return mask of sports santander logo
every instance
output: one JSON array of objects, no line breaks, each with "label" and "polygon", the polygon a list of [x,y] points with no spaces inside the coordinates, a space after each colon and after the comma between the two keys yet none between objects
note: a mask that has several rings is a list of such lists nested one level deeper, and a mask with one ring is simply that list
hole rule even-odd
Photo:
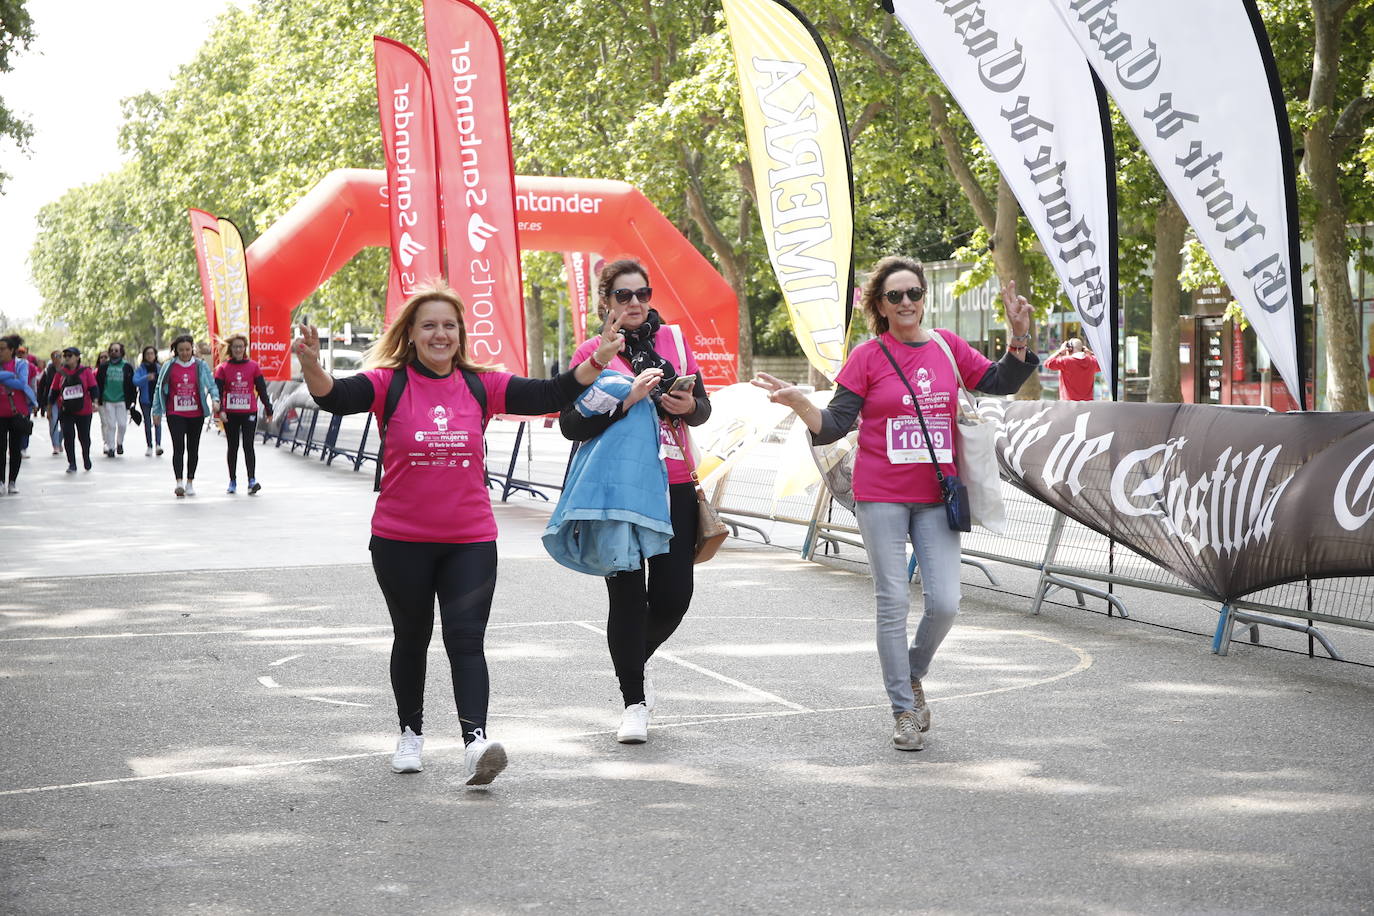
[{"label": "sports santander logo", "polygon": [[468,240],[473,252],[483,252],[488,241],[499,231],[497,227],[486,222],[480,213],[472,213],[468,223]]}]

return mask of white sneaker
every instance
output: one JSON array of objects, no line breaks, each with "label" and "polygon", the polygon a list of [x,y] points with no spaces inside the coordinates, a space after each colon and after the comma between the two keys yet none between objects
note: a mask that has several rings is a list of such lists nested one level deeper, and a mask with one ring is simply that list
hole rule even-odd
[{"label": "white sneaker", "polygon": [[18,495],[19,491],[16,482],[10,482],[7,487],[7,491],[9,495]]},{"label": "white sneaker", "polygon": [[394,773],[414,773],[422,771],[421,753],[424,741],[424,736],[415,734],[408,725],[402,733],[397,743],[397,748],[393,756],[391,765]]},{"label": "white sneaker", "polygon": [[187,480],[184,489],[185,496],[191,497],[195,495],[193,484],[192,480]]},{"label": "white sneaker", "polygon": [[646,703],[637,703],[625,708],[617,735],[617,739],[620,743],[631,744],[639,744],[647,742],[650,713]]},{"label": "white sneaker", "polygon": [[465,752],[466,785],[488,785],[507,767],[508,759],[505,749],[500,742],[486,739],[482,729],[475,730],[476,740],[467,745]]},{"label": "white sneaker", "polygon": [[150,446],[145,449],[145,457],[149,457],[153,456],[153,448]]}]

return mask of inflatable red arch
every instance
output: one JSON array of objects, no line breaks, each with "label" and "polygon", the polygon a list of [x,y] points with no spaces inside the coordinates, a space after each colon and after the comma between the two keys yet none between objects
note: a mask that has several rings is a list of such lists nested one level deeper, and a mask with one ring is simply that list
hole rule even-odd
[{"label": "inflatable red arch", "polygon": [[[681,325],[702,368],[705,383],[714,388],[738,381],[738,304],[733,290],[709,263],[638,189],[623,182],[587,179],[516,176],[517,210],[522,249],[597,252],[609,258],[625,255],[640,258],[649,271],[655,291],[654,305],[664,320]],[[269,379],[289,377],[290,312],[365,246],[389,246],[385,171],[341,168],[331,172],[246,250],[253,318],[254,347]]]}]

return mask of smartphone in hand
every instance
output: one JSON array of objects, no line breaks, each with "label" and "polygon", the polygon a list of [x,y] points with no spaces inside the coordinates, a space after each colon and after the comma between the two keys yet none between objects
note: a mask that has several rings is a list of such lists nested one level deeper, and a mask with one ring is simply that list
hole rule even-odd
[{"label": "smartphone in hand", "polygon": [[670,392],[677,392],[690,393],[694,388],[697,374],[693,373],[683,376],[677,377],[672,383],[670,387]]}]

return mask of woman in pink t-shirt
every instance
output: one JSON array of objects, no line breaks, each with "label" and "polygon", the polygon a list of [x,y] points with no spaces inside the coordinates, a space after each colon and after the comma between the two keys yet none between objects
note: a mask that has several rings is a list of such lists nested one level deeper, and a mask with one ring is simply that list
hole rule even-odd
[{"label": "woman in pink t-shirt", "polygon": [[241,443],[248,480],[247,492],[251,497],[262,489],[256,477],[255,440],[259,402],[268,421],[273,418],[273,408],[264,376],[258,363],[248,358],[248,338],[238,333],[227,339],[228,359],[215,369],[214,375],[222,407],[222,417],[227,444],[227,460],[229,475],[227,494],[237,493],[237,454]]},{"label": "woman in pink t-shirt", "polygon": [[506,765],[506,752],[499,742],[486,738],[489,680],[483,645],[495,586],[497,565],[496,526],[485,481],[484,420],[495,414],[540,415],[558,410],[583,393],[622,345],[617,315],[610,316],[588,359],[554,379],[529,379],[475,365],[470,358],[462,302],[446,285],[424,287],[409,299],[386,332],[368,352],[369,370],[336,380],[320,367],[319,337],[314,328],[303,327],[295,347],[308,390],[321,408],[335,414],[374,413],[382,435],[380,492],[373,515],[370,548],[374,570],[395,629],[389,667],[401,732],[391,766],[398,773],[422,771],[424,675],[437,597],[464,743],[467,785],[488,785]]},{"label": "woman in pink t-shirt", "polygon": [[[611,367],[637,379],[625,401],[610,413],[585,417],[571,406],[560,414],[560,427],[568,439],[589,441],[628,414],[630,406],[647,396],[653,399],[659,421],[660,453],[667,465],[669,510],[673,531],[667,552],[650,558],[638,568],[606,577],[609,601],[607,642],[624,703],[617,739],[623,743],[645,743],[654,699],[652,685],[645,675],[646,661],[672,635],[686,614],[692,597],[698,513],[695,483],[679,442],[689,442],[686,427],[700,425],[709,418],[711,406],[697,363],[679,328],[665,323],[649,304],[653,293],[645,267],[633,258],[606,263],[597,278],[601,313],[622,306],[621,322],[627,347],[611,361]],[[589,352],[590,341],[574,352],[574,362]]]},{"label": "woman in pink t-shirt", "polygon": [[[1027,351],[1031,307],[1010,283],[1002,294],[1011,344],[1001,362],[993,363],[952,332],[923,328],[927,285],[922,265],[906,257],[887,257],[875,266],[863,291],[863,308],[877,338],[856,346],[841,369],[829,407],[823,410],[810,403],[801,389],[761,372],[754,384],[770,392],[770,399],[793,409],[810,431],[815,445],[838,441],[859,420],[858,449],[853,476],[856,511],[874,582],[879,658],[896,725],[891,743],[899,750],[920,750],[931,720],[921,681],[957,613],[961,596],[959,533],[948,527],[930,454],[932,448],[944,474],[955,474],[954,426],[960,377],[968,388],[992,394],[1013,394],[1032,373],[1039,360]],[[925,606],[914,640],[906,644],[910,600],[905,547],[910,540],[920,568]],[[913,394],[924,418],[930,441],[922,433]],[[935,333],[950,350],[947,356]]]}]

